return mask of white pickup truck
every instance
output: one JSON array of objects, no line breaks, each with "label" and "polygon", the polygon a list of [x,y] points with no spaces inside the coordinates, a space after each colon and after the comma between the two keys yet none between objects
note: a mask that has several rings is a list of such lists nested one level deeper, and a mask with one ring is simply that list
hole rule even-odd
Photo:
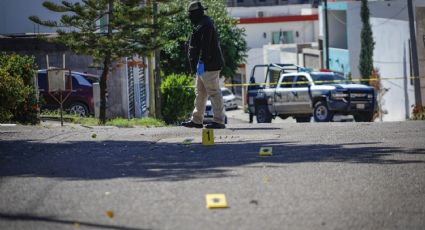
[{"label": "white pickup truck", "polygon": [[372,121],[376,102],[375,92],[373,87],[360,84],[353,84],[342,77],[332,72],[310,72],[303,68],[294,65],[282,64],[271,64],[269,65],[258,65],[254,67],[251,76],[250,83],[256,83],[256,72],[260,75],[265,75],[263,84],[259,86],[254,84],[249,86],[247,95],[249,112],[257,117],[257,123],[269,123],[277,116],[283,119],[290,117],[295,118],[297,122],[310,122],[312,115],[316,122],[330,122],[335,114],[349,115],[353,115],[355,120],[361,122],[368,122]]}]

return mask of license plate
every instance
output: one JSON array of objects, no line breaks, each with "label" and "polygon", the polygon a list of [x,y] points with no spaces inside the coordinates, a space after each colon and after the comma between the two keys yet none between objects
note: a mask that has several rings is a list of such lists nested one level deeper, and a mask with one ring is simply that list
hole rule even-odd
[{"label": "license plate", "polygon": [[365,109],[365,104],[356,104],[356,108],[359,109]]}]

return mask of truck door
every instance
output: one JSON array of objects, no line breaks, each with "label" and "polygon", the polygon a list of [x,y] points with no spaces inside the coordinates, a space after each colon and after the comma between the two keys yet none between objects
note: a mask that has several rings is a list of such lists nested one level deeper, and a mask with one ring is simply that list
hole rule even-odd
[{"label": "truck door", "polygon": [[311,113],[310,103],[310,99],[308,91],[309,82],[307,77],[303,75],[298,75],[293,86],[291,93],[291,99],[294,103],[294,111],[297,113]]},{"label": "truck door", "polygon": [[291,113],[292,109],[291,107],[292,107],[290,100],[290,96],[292,88],[293,83],[295,78],[295,76],[290,75],[288,76],[284,76],[281,81],[280,80],[276,88],[274,98],[274,102],[273,102],[276,115],[277,114],[284,114]]}]

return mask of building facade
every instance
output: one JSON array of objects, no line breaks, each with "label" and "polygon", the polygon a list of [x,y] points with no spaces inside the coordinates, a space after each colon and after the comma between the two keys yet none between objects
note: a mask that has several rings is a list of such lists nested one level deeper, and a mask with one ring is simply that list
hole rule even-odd
[{"label": "building facade", "polygon": [[[63,45],[52,43],[37,39],[36,35],[42,34],[47,35],[54,35],[56,29],[38,25],[27,19],[33,15],[37,16],[44,20],[49,20],[58,21],[62,15],[51,11],[42,6],[44,0],[0,0],[0,51],[34,56],[39,69],[44,69],[48,67],[62,67],[64,55],[66,67],[74,71],[87,72],[94,74],[100,75],[102,71],[98,68],[93,68],[93,58],[86,55],[77,55]],[[117,62],[107,82],[108,88],[107,118],[121,117],[130,118],[135,117],[139,117],[147,115],[149,104],[149,80],[148,73],[145,68],[140,68],[130,65],[129,58],[124,58]],[[60,5],[61,0],[49,0]],[[67,0],[70,2],[78,2],[81,0]]]},{"label": "building facade", "polygon": [[[414,82],[412,78],[412,71],[410,39],[407,1],[399,0],[391,1],[369,1],[370,19],[375,45],[373,60],[374,67],[378,70],[381,77],[382,91],[377,93],[382,94],[381,108],[383,114],[381,118],[382,121],[401,121],[409,118],[412,110],[411,107],[415,104],[414,91]],[[342,73],[346,76],[350,76],[355,80],[360,79],[360,74],[358,69],[361,46],[361,33],[362,25],[360,14],[361,2],[357,1],[340,1],[328,3],[329,66],[330,70]],[[320,36],[324,38],[324,20],[321,19]],[[416,0],[414,6],[419,7],[425,5],[425,1],[421,0]],[[323,19],[324,15],[323,7],[321,7],[320,14],[320,18]],[[422,84],[422,93],[424,90]]]}]

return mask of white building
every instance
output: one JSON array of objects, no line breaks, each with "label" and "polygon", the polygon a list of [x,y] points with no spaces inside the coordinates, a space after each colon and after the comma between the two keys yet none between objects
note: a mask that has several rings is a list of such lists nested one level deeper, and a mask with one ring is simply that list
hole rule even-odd
[{"label": "white building", "polygon": [[[402,121],[409,118],[412,110],[411,106],[415,104],[413,79],[411,79],[410,44],[410,40],[407,1],[403,0],[396,0],[394,1],[369,1],[370,19],[375,45],[373,61],[374,67],[378,69],[382,80],[382,86],[386,91],[381,102],[384,113],[382,121]],[[343,73],[347,75],[351,74],[353,79],[360,79],[360,74],[358,69],[361,46],[360,36],[362,25],[360,14],[361,2],[357,1],[342,1],[340,2],[328,3],[329,47],[329,65],[331,70]],[[421,6],[425,6],[425,0],[415,0],[416,7]],[[324,37],[323,23],[321,29],[320,36]],[[319,11],[321,12],[320,18],[323,18],[323,11]],[[425,87],[424,82],[421,87]]]},{"label": "white building", "polygon": [[[248,82],[250,73],[254,65],[275,62],[293,63],[299,64],[295,52],[297,48],[296,44],[308,44],[317,43],[319,35],[319,25],[317,9],[312,9],[310,4],[303,4],[295,5],[291,4],[289,5],[284,5],[253,7],[228,7],[228,11],[231,16],[239,19],[238,27],[245,29],[246,38],[248,49],[246,63],[239,71],[241,80],[237,77],[233,80],[237,79],[235,83],[244,83]],[[280,53],[288,51],[287,55]],[[238,92],[238,89],[233,90]]]}]

